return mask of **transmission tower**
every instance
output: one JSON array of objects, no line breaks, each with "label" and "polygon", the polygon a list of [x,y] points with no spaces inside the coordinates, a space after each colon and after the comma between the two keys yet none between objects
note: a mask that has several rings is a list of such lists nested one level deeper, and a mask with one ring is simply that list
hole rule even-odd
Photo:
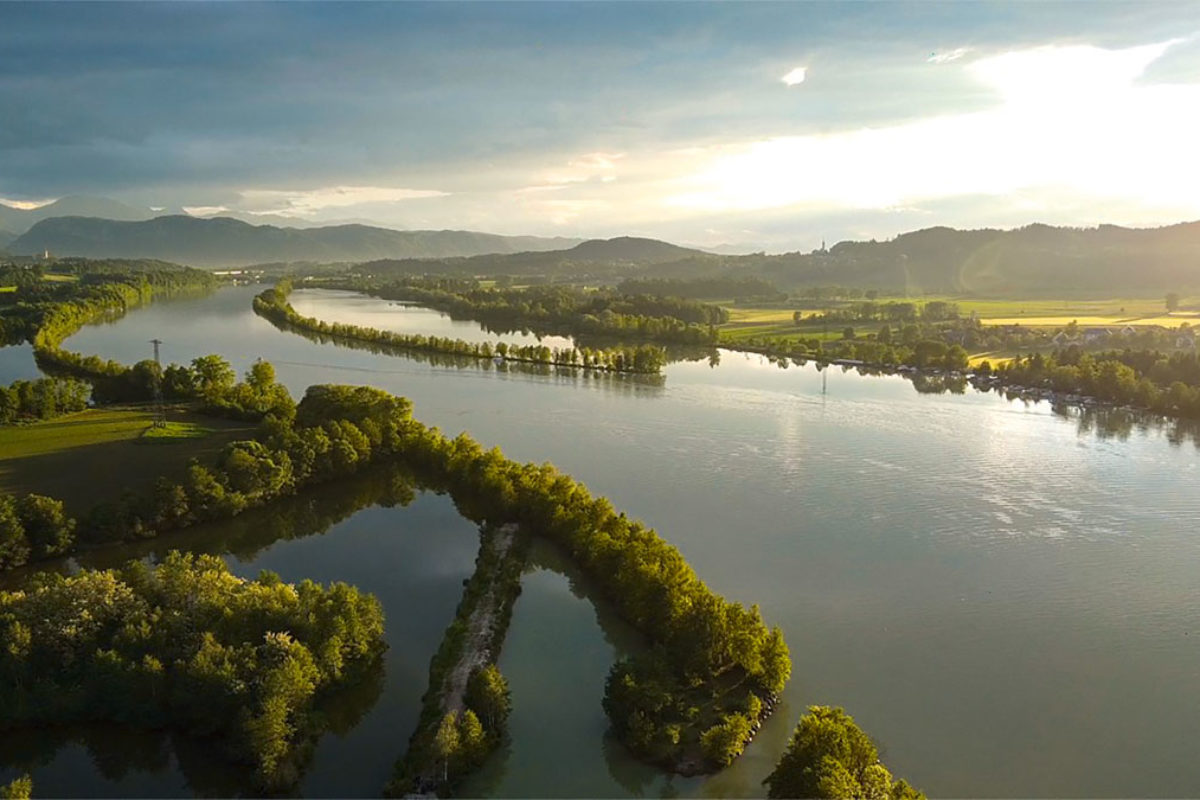
[{"label": "transmission tower", "polygon": [[162,374],[159,348],[163,341],[156,339],[150,340],[154,349],[154,359],[157,368],[154,375],[153,382],[154,406],[154,418],[153,427],[160,428],[166,428],[166,421],[161,381]]}]

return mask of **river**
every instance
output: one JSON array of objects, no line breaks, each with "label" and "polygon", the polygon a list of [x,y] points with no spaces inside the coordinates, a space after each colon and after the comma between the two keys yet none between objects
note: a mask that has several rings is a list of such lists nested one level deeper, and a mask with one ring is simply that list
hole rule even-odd
[{"label": "river", "polygon": [[[149,339],[162,338],[165,362],[220,352],[242,372],[258,356],[270,360],[295,396],[313,382],[367,383],[412,398],[416,417],[451,434],[462,430],[520,460],[551,461],[677,545],[704,581],[729,598],[760,605],[767,622],[783,627],[795,664],[782,707],[736,766],[708,779],[669,780],[629,760],[605,735],[602,681],[626,634],[587,599],[587,588],[548,552],[526,578],[500,664],[513,690],[512,743],[467,787],[468,793],[502,796],[756,795],[805,705],[841,704],[879,741],[885,764],[932,796],[1190,796],[1200,787],[1200,760],[1193,758],[1200,691],[1200,553],[1197,449],[1150,426],[1133,425],[1118,436],[1104,435],[1078,419],[974,390],[960,396],[920,394],[900,376],[866,377],[839,368],[779,367],[758,356],[722,352],[719,366],[687,361],[667,366],[664,381],[498,371],[489,365],[448,367],[317,343],[276,329],[250,311],[250,298],[263,287],[236,287],[203,298],[149,306],[113,323],[85,327],[64,346],[130,363],[150,355]],[[389,647],[378,701],[349,731],[323,739],[301,790],[311,796],[374,794],[407,741],[428,664],[474,556],[475,532],[444,497],[419,493],[409,507],[361,509],[323,534],[240,550],[226,546],[228,530],[192,531],[179,545],[224,552],[240,575],[274,568],[287,579],[343,580],[380,595],[387,615]],[[40,794],[174,795],[202,790],[169,755],[118,780],[107,777],[76,741],[45,757],[33,777]],[[297,291],[292,300],[304,314],[343,322],[386,313],[387,303],[346,293]],[[146,552],[131,548],[104,556],[118,560]]]}]

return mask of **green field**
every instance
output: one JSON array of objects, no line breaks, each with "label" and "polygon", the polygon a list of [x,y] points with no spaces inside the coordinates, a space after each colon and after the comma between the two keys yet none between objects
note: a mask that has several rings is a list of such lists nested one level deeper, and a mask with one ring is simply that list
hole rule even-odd
[{"label": "green field", "polygon": [[168,421],[164,424],[152,426],[144,430],[139,439],[140,443],[149,443],[153,444],[166,443],[173,443],[183,439],[197,439],[206,437],[214,432],[212,428],[189,422]]},{"label": "green field", "polygon": [[116,499],[126,489],[141,493],[160,475],[180,480],[191,457],[209,460],[229,441],[250,436],[253,426],[193,415],[180,408],[168,411],[170,438],[160,438],[150,447],[143,435],[152,425],[153,413],[146,407],[117,407],[89,410],[33,424],[0,428],[0,492],[46,494],[63,500],[71,514],[81,514],[100,501]]}]

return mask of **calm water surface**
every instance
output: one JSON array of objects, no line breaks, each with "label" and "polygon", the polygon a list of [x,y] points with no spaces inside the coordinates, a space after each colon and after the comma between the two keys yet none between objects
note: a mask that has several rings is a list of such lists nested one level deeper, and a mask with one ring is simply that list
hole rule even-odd
[{"label": "calm water surface", "polygon": [[35,364],[31,344],[25,343],[16,345],[0,346],[0,383],[7,385],[16,380],[30,380],[43,377]]},{"label": "calm water surface", "polygon": [[314,289],[298,289],[289,296],[290,303],[300,315],[320,318],[334,304],[338,314],[336,321],[405,334],[433,335],[473,342],[490,342],[503,341],[509,344],[529,345],[540,344],[553,348],[566,348],[574,346],[569,338],[558,336],[538,336],[517,331],[500,334],[490,332],[480,323],[468,320],[453,320],[448,314],[402,301],[391,301],[342,290]]},{"label": "calm water surface", "polygon": [[[881,743],[887,765],[933,796],[1195,796],[1200,784],[1194,741],[1200,730],[1200,552],[1197,448],[1136,425],[1121,437],[1099,435],[1041,405],[1027,407],[989,394],[919,395],[906,380],[807,367],[782,370],[760,358],[724,353],[717,368],[702,362],[672,364],[663,383],[510,373],[476,367],[448,368],[315,343],[278,331],[248,310],[257,287],[241,287],[198,300],[143,309],[114,324],[86,328],[67,342],[68,348],[131,362],[149,355],[148,339],[162,337],[166,361],[218,351],[243,371],[257,356],[270,360],[295,395],[318,382],[368,383],[413,398],[416,416],[452,434],[462,430],[520,460],[551,461],[672,541],[712,588],[735,600],[760,604],[767,622],[783,626],[795,665],[783,707],[735,767],[713,778],[669,781],[627,759],[605,736],[602,680],[625,634],[588,601],[586,587],[549,553],[526,579],[501,662],[514,690],[513,741],[469,788],[491,796],[755,795],[806,704],[842,704]],[[392,638],[408,607],[431,619],[427,636],[413,638],[410,699],[423,693],[425,670],[475,550],[474,530],[441,498],[420,498],[408,509],[365,509],[318,538],[283,542],[237,562],[239,570],[279,569],[285,578],[341,579],[382,595]],[[375,775],[408,741],[411,719],[392,711],[387,688],[377,705],[346,737],[323,742],[304,791],[356,794],[358,772]],[[459,566],[440,596],[419,586],[402,601],[387,598],[453,539]],[[187,783],[168,767],[151,788],[124,788],[89,772],[88,793],[178,794]],[[347,294],[306,296],[306,314],[345,321],[362,303]],[[393,534],[365,532],[395,524],[408,550],[381,557]],[[455,540],[418,513],[427,501],[459,535]],[[385,717],[393,724],[383,733],[370,721]]]}]

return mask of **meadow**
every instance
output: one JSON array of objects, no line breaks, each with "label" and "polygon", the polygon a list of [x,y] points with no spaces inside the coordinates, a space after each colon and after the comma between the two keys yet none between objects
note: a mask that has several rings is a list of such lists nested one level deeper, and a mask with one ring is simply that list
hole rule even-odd
[{"label": "meadow", "polygon": [[169,427],[161,433],[146,435],[153,425],[153,409],[143,406],[123,406],[89,410],[36,423],[0,428],[0,492],[19,494],[31,492],[61,498],[71,514],[81,514],[97,503],[119,497],[124,490],[143,491],[160,475],[180,481],[191,458],[211,461],[227,442],[250,436],[253,426],[224,420],[196,417],[182,408],[168,409]]}]

